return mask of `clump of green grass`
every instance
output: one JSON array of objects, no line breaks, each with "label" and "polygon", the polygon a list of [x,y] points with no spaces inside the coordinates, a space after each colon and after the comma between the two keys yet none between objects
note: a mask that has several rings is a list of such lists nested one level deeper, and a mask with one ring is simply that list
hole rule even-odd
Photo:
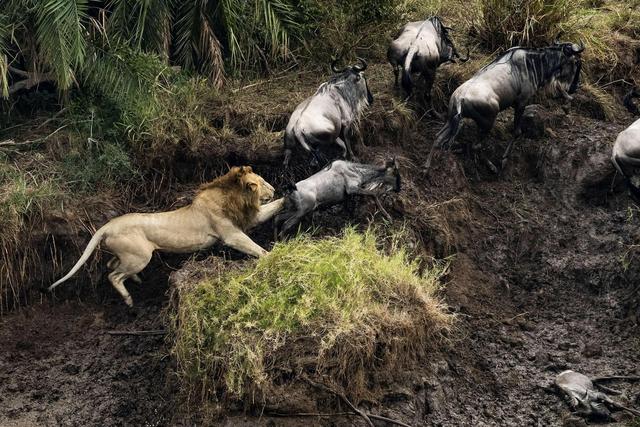
[{"label": "clump of green grass", "polygon": [[174,352],[178,365],[178,371],[188,396],[197,404],[211,404],[220,398],[246,398],[249,404],[275,387],[283,366],[296,372],[307,360],[313,360],[313,374],[329,378],[354,398],[367,394],[366,373],[370,370],[400,366],[420,358],[452,324],[452,317],[444,313],[442,305],[435,296],[443,269],[435,267],[418,274],[417,262],[410,260],[395,238],[387,255],[378,248],[375,233],[369,230],[363,234],[349,228],[340,236],[317,240],[305,235],[275,246],[271,253],[245,268],[233,271],[225,270],[179,291],[179,300],[174,317]]}]

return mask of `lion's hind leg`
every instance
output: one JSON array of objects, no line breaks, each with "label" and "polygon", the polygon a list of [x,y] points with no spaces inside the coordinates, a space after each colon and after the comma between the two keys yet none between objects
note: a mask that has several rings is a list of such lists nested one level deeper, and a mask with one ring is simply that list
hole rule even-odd
[{"label": "lion's hind leg", "polygon": [[137,274],[145,268],[151,259],[153,252],[153,247],[146,241],[134,241],[126,239],[110,239],[109,246],[117,255],[119,261],[114,270],[110,273],[108,277],[111,283],[116,290],[122,297],[128,306],[133,306],[133,301],[124,284],[125,280],[130,278],[140,284],[140,279]]},{"label": "lion's hind leg", "polygon": [[132,298],[124,285],[125,276],[123,273],[116,271],[112,271],[108,276],[109,280],[118,293],[121,295],[125,302],[129,307],[133,307],[133,302]]},{"label": "lion's hind leg", "polygon": [[114,256],[109,260],[107,264],[107,268],[114,270],[120,263],[120,262],[117,256]]}]

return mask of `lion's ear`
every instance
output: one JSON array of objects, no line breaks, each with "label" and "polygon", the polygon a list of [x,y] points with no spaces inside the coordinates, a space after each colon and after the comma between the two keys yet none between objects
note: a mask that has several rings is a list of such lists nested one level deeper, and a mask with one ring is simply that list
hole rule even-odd
[{"label": "lion's ear", "polygon": [[240,168],[244,174],[248,174],[253,172],[251,166],[244,166]]},{"label": "lion's ear", "polygon": [[255,192],[258,190],[258,184],[254,182],[247,182],[245,188],[250,191]]}]

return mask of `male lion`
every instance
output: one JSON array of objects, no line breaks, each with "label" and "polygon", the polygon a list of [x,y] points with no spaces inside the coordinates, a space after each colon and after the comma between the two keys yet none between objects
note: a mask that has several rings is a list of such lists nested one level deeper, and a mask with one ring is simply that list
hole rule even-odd
[{"label": "male lion", "polygon": [[142,282],[137,274],[149,263],[154,250],[178,253],[186,253],[206,248],[219,240],[239,251],[258,257],[268,253],[243,232],[270,219],[283,208],[283,198],[261,206],[261,203],[271,200],[274,194],[274,188],[248,166],[230,168],[228,173],[201,187],[192,204],[169,212],[128,214],[112,219],[95,233],[78,261],[67,275],[49,287],[49,292],[77,272],[101,242],[115,256],[106,264],[112,271],[108,276],[111,283],[124,299],[126,304],[131,307],[134,303],[123,283],[128,277],[138,283]]}]

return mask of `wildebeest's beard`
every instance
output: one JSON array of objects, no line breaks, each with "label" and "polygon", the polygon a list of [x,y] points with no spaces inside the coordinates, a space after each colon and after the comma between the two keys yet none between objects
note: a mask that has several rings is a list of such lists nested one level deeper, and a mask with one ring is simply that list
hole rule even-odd
[{"label": "wildebeest's beard", "polygon": [[363,75],[362,79],[363,78],[365,85],[367,96],[367,101],[370,106],[373,103],[374,99],[369,89],[368,84],[365,77]]},{"label": "wildebeest's beard", "polygon": [[582,62],[580,58],[579,57],[575,63],[575,71],[573,80],[569,89],[568,93],[571,94],[575,93],[578,87],[579,83],[579,78],[581,70]]}]

